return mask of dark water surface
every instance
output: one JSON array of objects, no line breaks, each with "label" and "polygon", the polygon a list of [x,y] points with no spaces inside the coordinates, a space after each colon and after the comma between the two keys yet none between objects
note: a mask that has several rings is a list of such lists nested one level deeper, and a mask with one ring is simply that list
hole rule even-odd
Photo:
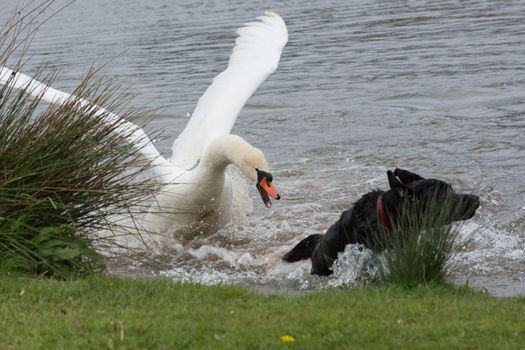
[{"label": "dark water surface", "polygon": [[[151,126],[163,130],[168,138],[157,145],[166,154],[210,80],[226,67],[238,27],[270,8],[280,13],[288,25],[289,42],[284,51],[278,71],[249,99],[233,130],[264,151],[272,167],[276,184],[284,198],[269,211],[263,208],[251,183],[248,194],[253,198],[254,214],[193,246],[188,256],[169,259],[164,273],[178,278],[204,282],[229,281],[272,283],[289,280],[291,284],[305,285],[307,265],[291,269],[278,263],[278,257],[301,236],[324,231],[339,214],[367,190],[387,187],[386,170],[397,166],[451,182],[457,190],[479,194],[483,205],[474,219],[461,227],[461,237],[473,240],[455,259],[451,269],[457,281],[469,280],[499,295],[525,294],[525,1],[340,1],[305,2],[293,1],[186,1],[92,0],[75,2],[51,19],[38,33],[29,52],[30,59],[26,67],[28,75],[43,61],[61,70],[55,87],[70,91],[90,66],[108,63],[104,73],[139,95],[135,103],[163,107],[163,113]],[[1,1],[0,16],[2,23],[17,1]]]}]

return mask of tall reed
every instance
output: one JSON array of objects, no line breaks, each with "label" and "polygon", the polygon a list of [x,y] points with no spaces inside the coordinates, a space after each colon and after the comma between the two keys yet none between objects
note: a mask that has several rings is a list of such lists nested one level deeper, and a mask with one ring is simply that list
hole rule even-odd
[{"label": "tall reed", "polygon": [[446,270],[453,252],[453,247],[458,237],[458,227],[450,222],[454,211],[454,205],[451,197],[433,199],[423,205],[412,201],[405,202],[401,211],[405,214],[396,220],[392,220],[393,224],[390,229],[381,228],[374,242],[380,277],[383,282],[396,284],[409,288],[428,283],[441,283],[445,281]]},{"label": "tall reed", "polygon": [[[119,129],[121,121],[108,122],[105,114],[99,115],[92,107],[81,107],[73,100],[61,106],[46,105],[40,98],[29,97],[27,93],[4,86],[0,88],[0,271],[21,271],[64,278],[68,278],[104,270],[103,258],[95,249],[92,233],[98,230],[111,228],[108,218],[116,214],[131,214],[140,210],[142,203],[155,187],[151,181],[140,175],[150,166],[138,157],[136,148],[126,140],[126,134]],[[23,55],[34,32],[32,23],[40,14],[43,5],[48,5],[54,1],[45,1],[31,10],[32,16],[15,12],[0,33],[0,65],[5,65],[14,57],[15,70],[23,68]],[[91,70],[74,90],[74,94],[114,112],[129,120],[141,117],[141,113],[130,111],[128,107],[129,98],[115,86],[98,77]],[[45,74],[41,71],[34,76],[51,86],[56,72]]]}]

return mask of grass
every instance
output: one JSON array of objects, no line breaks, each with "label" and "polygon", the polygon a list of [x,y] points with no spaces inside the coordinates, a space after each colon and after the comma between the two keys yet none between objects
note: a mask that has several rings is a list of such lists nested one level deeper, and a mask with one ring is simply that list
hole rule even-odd
[{"label": "grass", "polygon": [[[334,349],[369,348],[468,349],[489,348],[522,349],[525,337],[525,298],[513,298],[499,299],[464,288],[441,286],[420,287],[409,290],[395,287],[366,287],[317,291],[298,296],[266,296],[252,293],[239,287],[210,287],[175,283],[160,279],[137,280],[120,278],[92,277],[71,282],[1,277],[0,283],[0,349],[73,349],[276,349],[283,348],[314,349],[325,348]],[[279,338],[284,335],[292,336],[294,341],[286,344]]]},{"label": "grass", "polygon": [[453,249],[457,244],[458,232],[459,228],[451,224],[452,218],[457,215],[458,211],[463,211],[468,208],[454,203],[451,195],[438,196],[434,194],[425,200],[403,202],[395,220],[390,220],[394,224],[388,230],[381,226],[372,244],[375,248],[380,280],[386,283],[393,283],[408,288],[429,283],[445,283],[447,266],[453,254]]},{"label": "grass", "polygon": [[[0,270],[10,271],[17,270],[63,278],[71,278],[103,270],[102,256],[95,250],[92,233],[104,229],[115,229],[108,217],[141,210],[143,202],[154,188],[153,181],[139,177],[149,165],[140,159],[136,148],[126,140],[134,130],[121,131],[122,120],[108,122],[107,113],[100,113],[89,106],[80,107],[74,99],[60,106],[49,106],[38,98],[32,98],[27,93],[10,88],[8,84],[0,88]],[[22,57],[34,34],[36,17],[55,1],[46,0],[41,2],[32,2],[24,9],[29,13],[15,12],[0,33],[0,65],[5,66],[12,56],[20,57],[10,66],[19,71],[23,70]],[[125,119],[132,120],[142,115],[126,107],[130,99],[115,86],[99,78],[91,70],[80,83],[73,94],[118,113]],[[35,78],[43,80],[48,86],[52,84],[55,73],[44,75],[36,73]]]},{"label": "grass", "polygon": [[[102,269],[101,258],[92,247],[90,233],[108,227],[108,216],[131,211],[134,206],[138,207],[148,194],[149,182],[138,180],[138,174],[147,167],[138,160],[135,149],[123,141],[124,135],[115,131],[120,123],[107,124],[103,115],[96,115],[93,110],[78,107],[71,103],[58,107],[48,107],[38,116],[36,110],[41,101],[32,99],[22,92],[16,92],[3,87],[0,91],[0,199],[0,267],[7,269],[19,269],[34,273],[44,273],[63,278],[68,278]],[[77,92],[85,96],[84,88],[91,88],[89,80],[84,80]],[[95,101],[110,98],[112,94],[102,93]]]}]

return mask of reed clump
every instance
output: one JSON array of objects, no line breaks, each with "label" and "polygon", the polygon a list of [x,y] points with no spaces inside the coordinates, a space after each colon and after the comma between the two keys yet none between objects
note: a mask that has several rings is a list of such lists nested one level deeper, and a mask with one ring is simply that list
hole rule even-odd
[{"label": "reed clump", "polygon": [[[82,107],[73,99],[60,106],[47,105],[39,98],[30,97],[26,92],[15,90],[4,84],[0,89],[0,272],[18,271],[67,279],[102,271],[104,267],[104,259],[95,249],[95,238],[90,234],[98,230],[114,228],[109,219],[111,215],[135,213],[154,187],[153,183],[141,175],[149,165],[138,157],[137,148],[125,139],[133,130],[122,132],[121,121],[108,121],[107,115],[89,106]],[[73,94],[116,112],[128,120],[141,117],[141,113],[128,110],[129,98],[115,86],[99,78],[91,70],[79,84]],[[41,13],[32,9],[29,16],[16,11],[0,34],[0,65],[5,66],[12,56],[19,55],[13,66],[19,71],[23,67],[22,57],[34,31],[30,23]],[[44,74],[42,70],[34,77],[51,86],[56,73]],[[53,2],[44,1],[39,7]]]},{"label": "reed clump", "polygon": [[452,198],[441,198],[432,199],[422,207],[420,203],[409,201],[405,202],[401,211],[405,214],[401,218],[397,218],[390,229],[381,228],[374,243],[380,280],[386,283],[391,283],[405,287],[410,288],[431,283],[445,283],[446,272],[450,259],[453,254],[453,248],[458,238],[458,227],[452,223],[452,216],[454,212]]}]

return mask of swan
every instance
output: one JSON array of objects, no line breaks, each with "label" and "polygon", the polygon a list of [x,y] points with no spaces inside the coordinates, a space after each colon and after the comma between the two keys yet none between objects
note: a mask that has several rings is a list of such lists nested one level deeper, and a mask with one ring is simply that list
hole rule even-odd
[{"label": "swan", "polygon": [[163,185],[145,217],[145,228],[152,232],[161,233],[184,227],[193,232],[203,233],[215,230],[232,220],[234,200],[232,192],[233,181],[225,170],[231,164],[237,166],[244,175],[255,184],[266,207],[272,206],[270,198],[279,199],[268,164],[262,151],[251,145],[241,137],[230,133],[240,111],[259,85],[267,79],[277,68],[282,50],[288,40],[287,28],[282,18],[275,12],[265,11],[264,15],[238,29],[238,36],[226,70],[215,77],[198,102],[188,123],[174,142],[170,160],[163,157],[142,129],[99,106],[94,105],[84,99],[55,89],[25,75],[5,67],[0,67],[0,84],[22,90],[49,103],[61,105],[73,99],[79,106],[92,108],[109,123],[119,122],[118,129],[151,165],[154,178]]}]

